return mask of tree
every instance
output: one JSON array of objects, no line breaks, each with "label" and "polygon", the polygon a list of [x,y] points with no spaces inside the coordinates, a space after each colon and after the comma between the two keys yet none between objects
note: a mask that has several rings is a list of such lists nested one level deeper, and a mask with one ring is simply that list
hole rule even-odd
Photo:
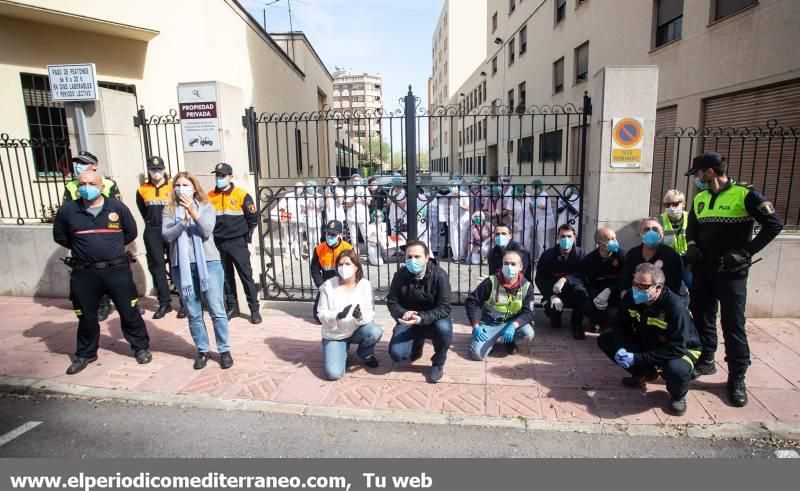
[{"label": "tree", "polygon": [[377,137],[372,137],[370,138],[357,138],[356,142],[360,145],[364,160],[378,163],[390,161],[390,153],[391,149],[389,143]]}]

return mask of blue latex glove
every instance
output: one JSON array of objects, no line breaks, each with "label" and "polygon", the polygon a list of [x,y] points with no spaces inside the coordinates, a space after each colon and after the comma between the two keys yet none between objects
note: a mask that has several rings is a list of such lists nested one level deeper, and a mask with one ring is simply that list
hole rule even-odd
[{"label": "blue latex glove", "polygon": [[488,334],[483,326],[480,326],[473,328],[472,335],[473,340],[484,342],[488,340]]},{"label": "blue latex glove", "polygon": [[513,323],[508,323],[502,330],[501,338],[502,342],[507,344],[513,342],[516,330]]},{"label": "blue latex glove", "polygon": [[629,353],[625,348],[620,348],[615,355],[615,360],[618,365],[623,368],[626,369],[630,368],[634,362],[634,357],[633,353]]}]

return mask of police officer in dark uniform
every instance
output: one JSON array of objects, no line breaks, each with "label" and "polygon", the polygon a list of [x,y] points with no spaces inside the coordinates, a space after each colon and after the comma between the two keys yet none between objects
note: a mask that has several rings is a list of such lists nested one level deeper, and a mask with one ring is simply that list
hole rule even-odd
[{"label": "police officer in dark uniform", "polygon": [[112,299],[120,315],[122,332],[134,352],[137,363],[148,364],[152,359],[149,349],[149,338],[144,321],[135,307],[138,299],[129,264],[131,258],[126,254],[125,246],[136,239],[137,228],[131,212],[121,201],[106,198],[102,195],[103,177],[93,171],[87,171],[78,176],[80,199],[69,201],[59,208],[54,221],[53,235],[55,242],[71,250],[71,257],[65,261],[73,268],[70,277],[70,295],[75,312],[79,320],[75,358],[66,373],[71,375],[80,372],[90,363],[96,361],[100,334],[97,312],[100,299],[105,293]]},{"label": "police officer in dark uniform", "polygon": [[167,313],[172,311],[171,302],[171,293],[167,277],[166,262],[166,257],[169,251],[169,245],[163,238],[161,230],[162,214],[165,206],[172,197],[172,186],[165,172],[164,160],[157,156],[153,156],[147,159],[147,181],[138,188],[136,198],[136,204],[144,220],[145,226],[143,237],[147,256],[148,268],[158,293],[159,306],[153,316],[153,320],[163,318]]},{"label": "police officer in dark uniform", "polygon": [[229,319],[240,315],[234,275],[234,268],[238,273],[246,295],[251,315],[251,324],[258,324],[262,322],[257,290],[253,277],[250,252],[248,245],[252,240],[252,234],[258,223],[259,215],[252,197],[242,188],[235,187],[231,181],[233,173],[232,167],[225,163],[218,163],[212,171],[216,178],[215,188],[208,193],[209,200],[215,208],[217,217],[214,233],[214,239],[221,256],[225,277],[224,285],[227,308],[227,314]]},{"label": "police officer in dark uniform", "polygon": [[[716,315],[719,301],[728,372],[727,390],[732,406],[741,407],[747,404],[745,374],[750,362],[750,354],[745,329],[745,313],[748,270],[752,263],[752,256],[761,250],[781,232],[783,226],[776,214],[773,205],[754,188],[737,183],[726,175],[727,167],[726,159],[716,152],[708,152],[695,158],[687,176],[694,175],[696,187],[700,190],[696,195],[688,218],[686,259],[694,266],[695,275],[691,295],[691,311],[703,345],[701,357],[695,368],[696,375],[708,375],[716,372],[714,356],[717,346]],[[753,238],[754,221],[760,225],[760,232]]]}]

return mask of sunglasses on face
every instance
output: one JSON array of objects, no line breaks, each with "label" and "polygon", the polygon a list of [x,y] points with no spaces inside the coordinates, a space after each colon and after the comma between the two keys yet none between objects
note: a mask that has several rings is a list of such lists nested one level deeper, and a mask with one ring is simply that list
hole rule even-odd
[{"label": "sunglasses on face", "polygon": [[664,206],[667,207],[677,207],[683,205],[683,202],[681,201],[679,202],[672,202],[664,203]]},{"label": "sunglasses on face", "polygon": [[645,227],[643,230],[644,234],[645,233],[649,231],[654,231],[660,233],[660,231],[659,227],[655,226],[651,226],[653,227]]}]

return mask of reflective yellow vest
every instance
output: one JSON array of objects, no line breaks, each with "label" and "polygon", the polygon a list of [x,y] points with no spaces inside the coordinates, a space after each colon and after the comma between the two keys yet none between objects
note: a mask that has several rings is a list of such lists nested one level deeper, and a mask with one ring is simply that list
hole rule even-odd
[{"label": "reflective yellow vest", "polygon": [[661,214],[662,224],[664,231],[664,244],[669,246],[675,250],[679,255],[685,255],[688,247],[686,236],[686,230],[688,222],[688,212],[684,211],[683,213],[681,226],[679,230],[674,230],[671,219],[667,213],[665,212]]},{"label": "reflective yellow vest", "polygon": [[492,291],[489,298],[485,304],[486,308],[505,319],[514,316],[520,312],[523,305],[523,301],[526,297],[530,286],[530,282],[523,278],[522,282],[518,290],[516,295],[508,294],[506,290],[500,286],[496,275],[491,275],[490,278],[492,286]]}]

